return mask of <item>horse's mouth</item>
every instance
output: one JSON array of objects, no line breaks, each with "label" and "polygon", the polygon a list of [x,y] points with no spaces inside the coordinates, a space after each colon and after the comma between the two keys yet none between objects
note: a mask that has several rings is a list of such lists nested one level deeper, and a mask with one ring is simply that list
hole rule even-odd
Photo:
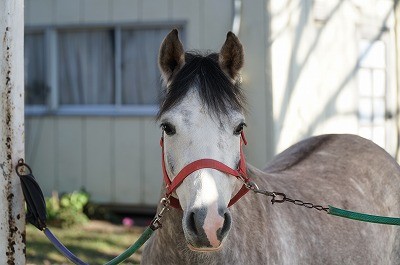
[{"label": "horse's mouth", "polygon": [[200,248],[192,246],[189,242],[188,244],[188,248],[193,251],[200,252],[213,252],[218,251],[222,248],[222,244],[221,244],[217,247],[202,247]]}]

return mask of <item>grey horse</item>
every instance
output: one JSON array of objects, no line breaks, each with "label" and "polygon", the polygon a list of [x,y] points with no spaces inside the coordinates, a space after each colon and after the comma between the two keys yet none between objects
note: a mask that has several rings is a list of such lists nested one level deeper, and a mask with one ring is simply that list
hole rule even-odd
[{"label": "grey horse", "polygon": [[[400,227],[367,223],[332,216],[324,212],[288,203],[276,203],[272,205],[268,196],[249,192],[229,208],[227,204],[243,184],[241,180],[215,169],[204,168],[190,174],[172,194],[180,202],[180,207],[170,209],[162,219],[163,227],[155,232],[146,245],[142,255],[142,264],[374,264],[400,264]],[[165,99],[161,104],[159,118],[164,137],[164,158],[167,175],[172,181],[183,167],[196,159],[212,158],[234,168],[239,164],[242,141],[240,135],[244,127],[245,100],[238,81],[238,73],[243,64],[243,48],[236,36],[229,32],[220,53],[203,55],[184,52],[177,30],[173,30],[164,40],[160,50],[159,63],[165,86]],[[248,164],[246,175],[261,188],[284,193],[291,198],[323,205],[332,205],[336,207],[385,216],[400,216],[400,168],[394,159],[382,149],[370,141],[354,135],[322,135],[301,141],[275,157],[262,172]],[[164,187],[161,192],[163,197],[166,191]]]}]

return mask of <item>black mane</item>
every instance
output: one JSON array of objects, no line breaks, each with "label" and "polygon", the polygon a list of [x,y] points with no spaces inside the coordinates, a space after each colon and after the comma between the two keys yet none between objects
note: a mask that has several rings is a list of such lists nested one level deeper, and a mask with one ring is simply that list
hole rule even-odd
[{"label": "black mane", "polygon": [[174,77],[161,102],[158,118],[164,113],[181,102],[191,87],[196,87],[203,103],[208,109],[212,113],[218,117],[222,114],[227,115],[230,109],[244,111],[245,98],[239,85],[233,83],[227,75],[223,72],[218,63],[218,54],[214,53],[203,55],[192,53],[185,53],[185,63],[181,70]]}]

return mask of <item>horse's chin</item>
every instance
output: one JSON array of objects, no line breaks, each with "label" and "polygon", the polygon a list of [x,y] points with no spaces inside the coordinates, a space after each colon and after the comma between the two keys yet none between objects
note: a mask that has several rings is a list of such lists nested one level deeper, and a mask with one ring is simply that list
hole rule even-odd
[{"label": "horse's chin", "polygon": [[189,242],[188,244],[188,248],[193,251],[198,252],[206,253],[219,251],[222,247],[222,243],[217,247],[202,247],[200,248],[192,246]]}]

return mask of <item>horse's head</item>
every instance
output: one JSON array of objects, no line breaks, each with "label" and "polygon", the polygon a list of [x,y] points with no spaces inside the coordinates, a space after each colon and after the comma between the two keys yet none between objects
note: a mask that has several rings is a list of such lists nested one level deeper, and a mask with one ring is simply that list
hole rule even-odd
[{"label": "horse's head", "polygon": [[[239,163],[241,151],[241,133],[245,124],[243,104],[244,98],[238,85],[238,73],[243,64],[243,48],[237,37],[232,33],[228,33],[226,40],[219,54],[202,55],[184,52],[183,46],[179,39],[177,30],[173,30],[167,36],[161,45],[159,57],[159,64],[165,86],[165,98],[161,105],[159,116],[160,125],[163,131],[164,158],[166,174],[172,181],[183,168],[194,161],[202,159],[214,159],[233,169],[237,169]],[[192,250],[205,251],[215,250],[219,248],[231,227],[231,218],[228,206],[231,199],[240,188],[242,183],[234,177],[219,170],[208,168],[202,168],[189,174],[175,190],[174,195],[179,199],[183,212],[182,225],[186,240]]]}]

